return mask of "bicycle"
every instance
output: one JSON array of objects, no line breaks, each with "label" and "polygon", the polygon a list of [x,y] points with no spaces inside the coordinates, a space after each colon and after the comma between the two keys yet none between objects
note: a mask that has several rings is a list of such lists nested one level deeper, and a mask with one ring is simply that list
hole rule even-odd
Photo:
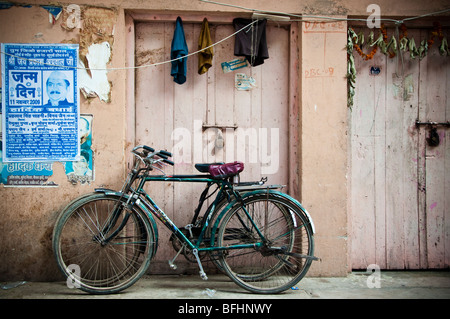
[{"label": "bicycle", "polygon": [[[69,203],[61,212],[55,224],[53,235],[53,249],[58,266],[64,275],[69,278],[83,291],[95,294],[117,293],[133,285],[147,270],[158,247],[158,236],[157,219],[172,232],[171,241],[177,253],[168,265],[175,270],[175,260],[181,254],[198,265],[201,279],[208,280],[201,261],[207,256],[239,286],[253,293],[272,294],[284,291],[295,285],[305,276],[313,260],[319,260],[314,255],[314,225],[310,216],[298,201],[278,190],[281,185],[265,185],[266,179],[255,182],[240,182],[239,174],[245,168],[241,162],[228,163],[194,164],[200,175],[165,175],[164,165],[175,165],[169,158],[173,155],[165,150],[157,151],[148,146],[140,145],[131,150],[135,160],[121,191],[100,188]],[[145,183],[157,181],[174,182],[205,183],[206,187],[201,194],[191,224],[178,228],[144,189]],[[215,198],[201,217],[200,212],[203,204],[216,193]],[[160,171],[163,175],[151,175],[154,170]],[[73,264],[79,268],[78,274],[73,272]],[[214,185],[216,190],[209,192]]]}]

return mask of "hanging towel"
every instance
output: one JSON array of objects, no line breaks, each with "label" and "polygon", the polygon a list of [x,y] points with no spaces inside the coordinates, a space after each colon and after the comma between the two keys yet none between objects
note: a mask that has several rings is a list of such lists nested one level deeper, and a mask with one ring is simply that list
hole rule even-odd
[{"label": "hanging towel", "polygon": [[[182,21],[180,17],[177,17],[176,24],[172,41],[171,48],[171,59],[179,58],[188,54],[188,48],[186,42]],[[187,64],[187,58],[183,58],[175,61],[172,61],[171,74],[174,78],[174,82],[179,84],[183,84],[186,80]]]},{"label": "hanging towel", "polygon": [[[198,54],[198,74],[202,74],[207,72],[212,65],[213,51],[213,47],[209,47],[211,48],[206,49]],[[209,26],[208,22],[206,18],[204,18],[200,35],[198,43],[198,49],[200,50],[207,47],[212,45],[210,34]]]},{"label": "hanging towel", "polygon": [[[245,56],[249,63],[253,66],[263,64],[265,59],[269,58],[266,36],[266,24],[267,20],[263,19],[258,21],[258,22],[236,34],[235,39],[235,43],[234,54],[237,56]],[[234,18],[233,23],[236,32],[252,22],[252,19]]]}]

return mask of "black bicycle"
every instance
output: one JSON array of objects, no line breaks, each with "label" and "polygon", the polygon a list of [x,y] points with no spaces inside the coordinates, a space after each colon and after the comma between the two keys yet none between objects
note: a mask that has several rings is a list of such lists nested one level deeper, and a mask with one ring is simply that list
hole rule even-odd
[{"label": "black bicycle", "polygon": [[[299,282],[306,274],[313,260],[318,260],[314,255],[314,225],[308,213],[298,201],[278,190],[280,185],[265,185],[265,180],[254,182],[239,182],[239,173],[245,168],[241,162],[230,163],[196,164],[199,175],[166,175],[163,170],[164,165],[175,165],[169,158],[173,155],[166,151],[156,151],[151,147],[140,145],[131,150],[136,159],[121,190],[98,189],[73,201],[63,209],[55,225],[53,236],[53,248],[57,263],[63,274],[72,280],[75,286],[89,293],[101,294],[116,293],[131,286],[146,272],[158,247],[158,229],[155,220],[159,220],[172,232],[171,241],[177,253],[169,263],[170,267],[176,268],[175,261],[180,254],[199,265],[201,278],[206,280],[207,276],[202,267],[202,260],[207,257],[213,260],[216,266],[225,273],[237,284],[250,292],[270,294],[282,292]],[[191,223],[182,227],[177,227],[144,189],[145,183],[154,181],[200,183],[207,185],[201,195]],[[206,200],[216,196],[202,217],[200,211]],[[155,170],[163,174],[152,175]]]}]

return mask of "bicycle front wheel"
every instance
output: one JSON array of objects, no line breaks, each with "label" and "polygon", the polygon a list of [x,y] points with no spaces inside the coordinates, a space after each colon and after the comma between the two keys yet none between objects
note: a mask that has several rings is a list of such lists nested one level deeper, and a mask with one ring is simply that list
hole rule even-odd
[{"label": "bicycle front wheel", "polygon": [[125,201],[118,197],[101,194],[96,194],[82,199],[74,203],[62,213],[55,226],[53,238],[53,247],[56,260],[59,267],[65,276],[72,280],[73,286],[90,293],[101,294],[116,293],[131,286],[144,274],[149,265],[153,252],[156,248],[153,228],[144,213],[136,207],[130,210],[126,207]]},{"label": "bicycle front wheel", "polygon": [[225,215],[220,227],[218,235],[218,246],[230,248],[222,253],[222,266],[230,278],[241,287],[254,293],[272,294],[281,292],[293,286],[303,278],[311,265],[314,245],[312,229],[304,213],[298,206],[276,194],[260,194],[245,200],[243,204],[235,206]]}]

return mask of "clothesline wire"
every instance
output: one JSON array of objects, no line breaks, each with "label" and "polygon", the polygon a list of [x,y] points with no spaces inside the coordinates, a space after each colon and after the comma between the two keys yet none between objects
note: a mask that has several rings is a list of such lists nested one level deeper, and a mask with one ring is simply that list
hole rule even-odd
[{"label": "clothesline wire", "polygon": [[[326,16],[308,15],[301,15],[283,12],[275,11],[271,11],[249,8],[237,5],[223,3],[215,1],[207,0],[198,0],[206,3],[232,7],[244,10],[253,12],[270,14],[281,15],[290,17],[301,18],[298,20],[290,20],[293,21],[305,21],[304,18],[311,19],[320,19],[340,21],[367,21],[367,19],[351,18],[343,18]],[[374,18],[375,21],[385,21],[394,22],[397,24],[401,24],[405,21],[413,20],[429,16],[450,12],[450,8],[442,10],[407,18],[400,20],[385,18]]]},{"label": "clothesline wire", "polygon": [[[235,5],[206,0],[198,0],[207,3],[238,8],[244,10],[255,12],[280,15],[298,18],[290,21],[294,22],[318,22],[315,20],[307,20],[310,19],[318,19],[338,21],[367,21],[366,19],[350,18],[343,18],[326,16],[304,15],[300,15],[282,12],[262,10]],[[106,71],[123,70],[144,68],[166,64],[197,54],[221,43],[227,40],[256,23],[259,19],[255,19],[254,21],[219,41],[199,50],[187,54],[187,55],[173,59],[149,64],[128,67],[104,68],[68,67],[70,66],[64,67],[70,69],[75,69],[97,71]],[[450,12],[450,9],[445,9],[443,10],[429,13],[407,18],[400,20],[384,18],[375,18],[371,21],[386,21],[393,22],[397,24],[402,24],[403,22],[418,19],[443,13]],[[41,65],[56,66],[53,64],[43,62],[0,51],[0,53],[20,59],[34,62]]]},{"label": "clothesline wire", "polygon": [[[217,45],[225,41],[234,36],[238,33],[251,26],[259,20],[255,20],[228,36],[213,44],[201,49],[183,56],[169,60],[155,63],[129,67],[109,68],[96,68],[74,67],[70,67],[68,66],[64,68],[72,69],[91,70],[104,70],[109,71],[118,70],[137,69],[155,66],[170,63],[174,61],[180,60],[199,53]],[[16,56],[16,55],[0,51],[3,54],[25,60],[30,61],[43,65],[55,66],[54,64],[42,62],[27,58]]]}]

